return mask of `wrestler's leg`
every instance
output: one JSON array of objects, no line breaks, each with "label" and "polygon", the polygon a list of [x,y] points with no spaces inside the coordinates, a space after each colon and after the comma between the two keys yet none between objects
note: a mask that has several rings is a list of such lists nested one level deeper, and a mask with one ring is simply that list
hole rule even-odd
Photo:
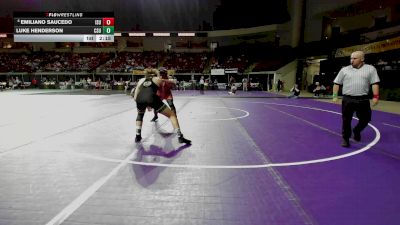
[{"label": "wrestler's leg", "polygon": [[177,117],[176,109],[173,102],[173,99],[168,99],[166,100],[170,108],[176,115]]},{"label": "wrestler's leg", "polygon": [[152,122],[156,122],[158,119],[158,115],[157,111],[154,110],[154,116],[151,121]]},{"label": "wrestler's leg", "polygon": [[164,105],[166,107],[163,107],[158,110],[157,111],[169,118],[175,131],[178,135],[178,141],[181,143],[191,144],[191,141],[185,138],[184,137],[180,129],[179,121],[178,120],[175,113],[170,109]]},{"label": "wrestler's leg", "polygon": [[141,135],[141,131],[142,127],[143,119],[145,112],[146,111],[142,109],[138,109],[137,112],[138,112],[136,120],[136,133],[135,142],[140,142],[142,138]]}]

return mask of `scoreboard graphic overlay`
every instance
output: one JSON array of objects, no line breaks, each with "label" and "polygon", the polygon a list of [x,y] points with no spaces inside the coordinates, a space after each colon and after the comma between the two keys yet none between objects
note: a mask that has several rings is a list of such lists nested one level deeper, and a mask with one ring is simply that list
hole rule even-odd
[{"label": "scoreboard graphic overlay", "polygon": [[14,12],[14,42],[114,42],[114,12]]}]

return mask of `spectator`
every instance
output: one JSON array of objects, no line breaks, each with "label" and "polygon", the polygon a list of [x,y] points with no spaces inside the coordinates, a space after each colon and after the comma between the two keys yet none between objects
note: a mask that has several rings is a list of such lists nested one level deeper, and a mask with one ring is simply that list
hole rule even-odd
[{"label": "spectator", "polygon": [[245,77],[242,79],[243,91],[248,91],[248,82],[246,77]]},{"label": "spectator", "polygon": [[35,77],[34,76],[31,82],[32,86],[35,88],[37,88],[37,81]]},{"label": "spectator", "polygon": [[277,91],[280,92],[283,88],[283,82],[279,79],[278,78],[277,85]]},{"label": "spectator", "polygon": [[213,84],[213,88],[216,90],[218,90],[218,81],[219,80],[215,79]]},{"label": "spectator", "polygon": [[291,88],[290,92],[290,96],[289,94],[288,98],[292,98],[296,99],[298,98],[300,94],[300,90],[298,88],[298,84],[296,84]]},{"label": "spectator", "polygon": [[322,85],[318,82],[315,83],[316,86],[313,91],[314,95],[314,97],[320,97],[320,95],[325,95],[325,93],[326,89],[324,85]]},{"label": "spectator", "polygon": [[204,84],[205,86],[204,76],[201,76],[199,83],[200,93],[200,94],[204,94]]},{"label": "spectator", "polygon": [[235,95],[237,90],[237,88],[235,84],[236,83],[232,83],[230,91],[228,93],[231,95]]}]

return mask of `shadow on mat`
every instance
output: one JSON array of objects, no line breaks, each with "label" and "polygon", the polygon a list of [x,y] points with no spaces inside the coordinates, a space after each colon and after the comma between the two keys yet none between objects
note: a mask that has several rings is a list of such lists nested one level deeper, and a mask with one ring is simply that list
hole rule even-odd
[{"label": "shadow on mat", "polygon": [[[140,162],[154,163],[171,164],[179,155],[182,151],[191,145],[183,145],[173,150],[167,151],[164,149],[171,149],[170,147],[172,146],[171,139],[169,136],[174,135],[165,133],[159,135],[166,137],[167,142],[163,148],[159,146],[153,145],[153,144],[146,148],[141,144],[138,145],[138,150],[136,158],[132,160]],[[162,171],[166,169],[166,167],[158,166],[152,166],[144,165],[132,164],[132,170],[134,174],[136,180],[142,187],[147,187],[153,184],[157,179]]]}]

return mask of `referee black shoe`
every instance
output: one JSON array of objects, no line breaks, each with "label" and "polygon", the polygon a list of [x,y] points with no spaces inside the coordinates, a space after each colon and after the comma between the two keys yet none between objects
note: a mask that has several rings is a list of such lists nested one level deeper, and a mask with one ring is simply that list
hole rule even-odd
[{"label": "referee black shoe", "polygon": [[350,145],[349,139],[347,139],[343,138],[341,145],[343,147],[349,147]]},{"label": "referee black shoe", "polygon": [[354,136],[354,140],[358,142],[362,141],[361,140],[361,136],[360,132],[357,132],[353,130]]},{"label": "referee black shoe", "polygon": [[178,139],[179,143],[183,143],[191,145],[189,144],[191,144],[191,140],[189,140],[183,137],[184,136],[179,136]]}]

